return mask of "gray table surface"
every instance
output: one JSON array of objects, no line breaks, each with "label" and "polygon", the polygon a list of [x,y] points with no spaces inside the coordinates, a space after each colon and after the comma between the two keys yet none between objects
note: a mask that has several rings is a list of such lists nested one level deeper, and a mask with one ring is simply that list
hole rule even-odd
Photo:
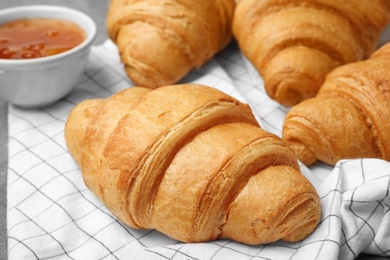
[{"label": "gray table surface", "polygon": [[[77,9],[91,16],[98,28],[98,34],[94,43],[96,45],[100,44],[107,39],[105,21],[109,0],[0,0],[0,10],[9,7],[25,5],[34,5],[38,4],[66,6],[72,8]],[[0,259],[7,259],[7,239],[6,208],[7,198],[6,200],[7,192],[7,171],[8,149],[8,125],[7,121],[8,111],[8,105],[5,101],[0,101]],[[390,259],[389,258],[366,255],[361,255],[357,258],[360,260],[379,260]]]}]

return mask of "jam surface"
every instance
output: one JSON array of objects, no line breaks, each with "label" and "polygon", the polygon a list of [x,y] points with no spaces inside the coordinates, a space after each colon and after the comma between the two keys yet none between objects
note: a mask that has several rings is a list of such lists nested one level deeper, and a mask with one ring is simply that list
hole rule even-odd
[{"label": "jam surface", "polygon": [[73,48],[83,42],[86,37],[86,35],[82,28],[76,24],[72,22],[64,20],[44,18],[35,18],[31,19],[23,19],[11,21],[4,24],[0,25],[0,59],[29,59],[50,56],[64,52]]}]

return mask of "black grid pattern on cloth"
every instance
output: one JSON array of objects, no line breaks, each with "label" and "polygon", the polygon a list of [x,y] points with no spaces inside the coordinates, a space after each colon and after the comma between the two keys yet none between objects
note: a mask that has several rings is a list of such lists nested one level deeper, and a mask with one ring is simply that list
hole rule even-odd
[{"label": "black grid pattern on cloth", "polygon": [[[380,255],[390,255],[390,234],[379,220],[386,220],[390,223],[389,209],[390,163],[379,160],[366,159],[340,162],[334,169],[319,163],[308,169],[300,163],[302,171],[316,187],[320,196],[323,212],[321,221],[315,232],[305,240],[297,243],[277,242],[265,245],[249,246],[227,240],[219,240],[195,244],[180,243],[156,231],[131,229],[116,219],[96,197],[85,187],[79,168],[68,153],[63,136],[64,124],[69,113],[74,106],[86,98],[105,98],[131,85],[124,72],[114,45],[108,41],[104,45],[93,47],[85,73],[72,93],[52,106],[35,110],[26,110],[10,107],[8,116],[9,130],[8,207],[7,211],[9,259],[282,259],[353,259],[363,250]],[[278,135],[287,109],[270,100],[262,87],[261,79],[247,63],[234,43],[200,69],[189,74],[181,81],[204,84],[217,88],[249,104],[263,128]]]}]

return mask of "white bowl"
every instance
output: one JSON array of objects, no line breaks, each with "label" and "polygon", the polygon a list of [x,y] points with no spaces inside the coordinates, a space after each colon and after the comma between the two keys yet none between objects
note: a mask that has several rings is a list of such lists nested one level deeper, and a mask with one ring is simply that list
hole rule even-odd
[{"label": "white bowl", "polygon": [[76,83],[84,71],[88,58],[89,52],[97,31],[94,21],[87,15],[79,11],[64,7],[44,5],[34,5],[32,6],[22,6],[0,10],[0,24],[16,19],[31,18],[50,18],[68,20],[77,24],[86,32],[86,39],[79,45],[72,49],[62,53],[47,57],[28,59],[0,59],[0,100],[5,100],[15,105],[27,108],[41,107],[52,103],[66,96],[74,87]]}]

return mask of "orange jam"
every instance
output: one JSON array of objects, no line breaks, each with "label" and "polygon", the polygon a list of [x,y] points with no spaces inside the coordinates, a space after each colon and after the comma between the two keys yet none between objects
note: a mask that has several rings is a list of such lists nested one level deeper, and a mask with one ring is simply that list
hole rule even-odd
[{"label": "orange jam", "polygon": [[0,25],[0,59],[29,59],[49,56],[61,53],[71,49],[83,42],[86,37],[86,35],[82,28],[76,24],[72,22],[64,20],[44,18],[35,18],[33,19],[24,19],[16,20]]}]

